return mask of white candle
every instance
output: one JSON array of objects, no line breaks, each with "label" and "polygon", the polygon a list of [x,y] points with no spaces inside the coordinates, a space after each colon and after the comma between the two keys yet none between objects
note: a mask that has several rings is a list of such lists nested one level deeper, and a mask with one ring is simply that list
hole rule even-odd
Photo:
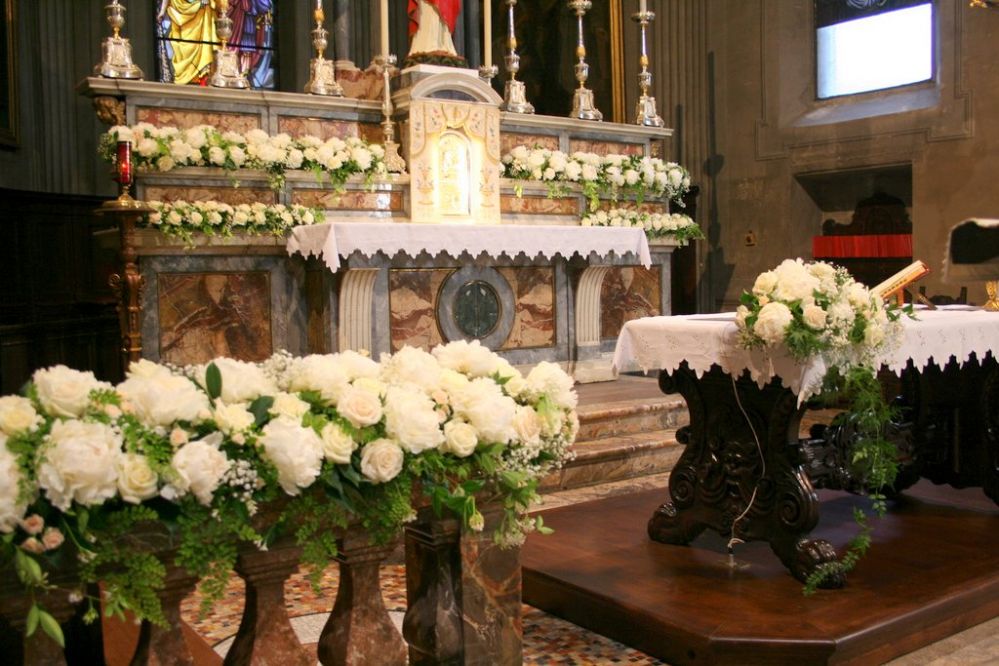
[{"label": "white candle", "polygon": [[643,13],[647,12],[648,10],[647,4],[647,0],[640,0],[640,12]]},{"label": "white candle", "polygon": [[322,0],[316,0],[316,11],[322,11],[323,7],[322,6]]},{"label": "white candle", "polygon": [[380,55],[389,55],[389,19],[388,0],[380,0],[380,13],[379,17],[380,21]]},{"label": "white candle", "polygon": [[483,5],[483,65],[488,68],[492,66],[492,59],[491,36],[492,31],[491,24],[491,0],[484,0]]}]

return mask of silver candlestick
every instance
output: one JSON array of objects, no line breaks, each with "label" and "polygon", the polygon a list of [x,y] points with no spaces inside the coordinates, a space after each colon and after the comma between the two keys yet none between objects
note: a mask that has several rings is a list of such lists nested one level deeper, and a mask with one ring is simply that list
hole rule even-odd
[{"label": "silver candlestick", "polygon": [[483,65],[478,68],[478,75],[481,81],[491,86],[491,80],[498,75],[498,67],[494,65],[487,66]]},{"label": "silver candlestick", "polygon": [[588,78],[589,66],[586,62],[586,51],[584,41],[583,16],[592,6],[592,0],[568,0],[568,7],[575,12],[577,17],[578,37],[576,52],[578,59],[575,69],[575,76],[580,85],[574,92],[572,110],[569,117],[587,120],[601,121],[603,117],[601,112],[595,107],[593,91],[586,88],[585,84]]},{"label": "silver candlestick", "polygon": [[641,51],[640,62],[641,70],[638,76],[641,94],[637,104],[637,111],[636,124],[651,127],[663,127],[665,123],[657,111],[655,98],[648,95],[652,80],[652,73],[648,70],[649,62],[647,51],[647,40],[646,36],[648,24],[656,17],[654,12],[646,10],[638,12],[632,15],[633,20],[639,23],[641,32]]},{"label": "silver candlestick", "polygon": [[216,50],[211,72],[210,85],[214,87],[238,89],[245,89],[251,87],[241,67],[237,49],[228,49],[228,41],[232,33],[232,21],[228,16],[228,0],[220,0],[217,6],[215,22],[216,31],[220,39],[220,48]]},{"label": "silver candlestick", "polygon": [[399,145],[395,140],[395,128],[392,120],[393,108],[391,97],[390,77],[397,60],[395,55],[387,54],[374,56],[374,64],[381,69],[383,80],[383,101],[382,108],[384,120],[381,124],[383,131],[383,145],[385,153],[384,159],[389,172],[406,174],[406,163],[399,153]]},{"label": "silver candlestick", "polygon": [[502,110],[515,113],[528,114],[534,114],[534,107],[526,99],[525,83],[515,80],[520,67],[520,58],[517,52],[517,41],[515,31],[514,9],[518,0],[506,0],[508,11],[508,35],[507,44],[508,52],[504,59],[506,68],[510,78],[505,82],[504,91],[504,100],[501,106]]},{"label": "silver candlestick", "polygon": [[314,11],[316,26],[312,32],[313,40],[313,46],[316,51],[316,57],[310,61],[310,78],[303,90],[307,93],[318,95],[341,97],[344,95],[342,88],[335,78],[335,62],[324,58],[324,53],[328,45],[328,31],[323,27],[324,13],[320,5]]},{"label": "silver candlestick", "polygon": [[121,37],[120,33],[125,21],[124,17],[126,9],[116,0],[112,0],[105,8],[108,24],[112,27],[113,34],[102,42],[102,61],[94,69],[95,74],[108,78],[133,79],[143,79],[143,72],[132,60],[132,54],[130,42],[127,38]]}]

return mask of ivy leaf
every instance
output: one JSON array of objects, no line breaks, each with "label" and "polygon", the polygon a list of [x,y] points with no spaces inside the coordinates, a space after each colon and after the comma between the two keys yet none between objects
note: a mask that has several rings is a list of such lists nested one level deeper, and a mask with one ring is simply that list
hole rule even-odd
[{"label": "ivy leaf", "polygon": [[25,635],[29,637],[33,635],[37,628],[39,623],[39,619],[40,609],[37,604],[32,604],[27,616],[25,630]]},{"label": "ivy leaf", "polygon": [[206,384],[205,388],[209,398],[213,401],[221,396],[222,388],[222,376],[220,371],[213,361],[206,367]]},{"label": "ivy leaf", "polygon": [[54,617],[44,610],[39,610],[39,619],[42,630],[57,643],[60,647],[65,648],[65,640],[61,627]]},{"label": "ivy leaf", "polygon": [[273,405],[275,399],[271,396],[260,396],[250,404],[248,410],[255,416],[255,425],[259,427],[265,424],[270,418],[269,410]]}]

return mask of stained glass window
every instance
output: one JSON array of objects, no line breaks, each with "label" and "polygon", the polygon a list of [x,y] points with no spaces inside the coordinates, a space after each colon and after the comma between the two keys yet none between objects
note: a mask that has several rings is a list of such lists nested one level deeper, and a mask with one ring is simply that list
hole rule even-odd
[{"label": "stained glass window", "polygon": [[[157,66],[160,81],[186,84],[207,85],[214,51],[219,43],[214,21],[219,0],[153,0],[156,8],[156,36]],[[229,0],[228,15],[233,23],[230,45],[238,49],[242,66],[252,87],[274,89],[276,83],[275,16],[275,0]]]}]

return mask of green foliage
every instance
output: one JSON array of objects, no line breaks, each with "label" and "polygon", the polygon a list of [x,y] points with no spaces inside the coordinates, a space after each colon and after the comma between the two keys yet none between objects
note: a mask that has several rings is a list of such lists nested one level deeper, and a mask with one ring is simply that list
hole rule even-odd
[{"label": "green foliage", "polygon": [[214,401],[220,397],[222,393],[222,377],[221,372],[214,362],[208,364],[205,375],[205,389],[210,400]]}]

